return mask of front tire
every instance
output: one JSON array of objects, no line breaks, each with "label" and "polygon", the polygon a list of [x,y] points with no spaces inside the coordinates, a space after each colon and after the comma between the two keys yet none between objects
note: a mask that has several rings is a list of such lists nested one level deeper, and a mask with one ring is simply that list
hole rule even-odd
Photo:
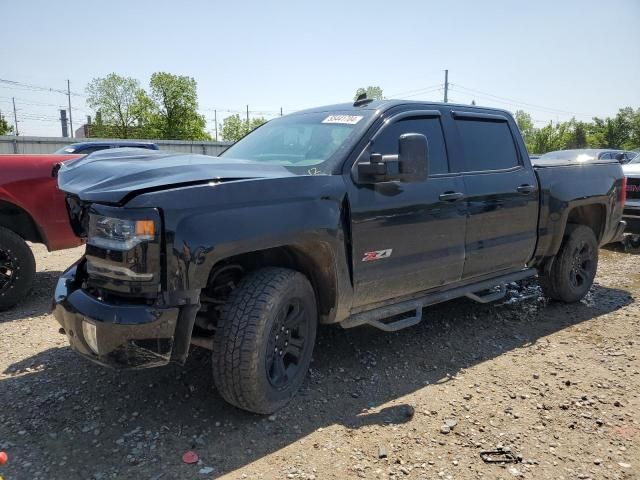
[{"label": "front tire", "polygon": [[22,238],[10,230],[0,227],[0,310],[8,309],[22,300],[30,290],[35,274],[36,269],[34,256],[30,248]]},{"label": "front tire", "polygon": [[296,393],[304,380],[310,363],[315,341],[317,322],[317,309],[314,291],[309,281],[303,274],[289,269],[270,267],[253,272],[246,276],[231,294],[222,311],[220,320],[214,336],[213,353],[213,377],[217,390],[226,401],[242,409],[261,414],[270,414],[286,405]]},{"label": "front tire", "polygon": [[591,287],[596,274],[598,262],[598,245],[596,237],[592,229],[583,225],[569,225],[567,235],[547,275],[541,277],[541,285],[546,296],[553,299],[569,303],[578,301],[584,297]]}]

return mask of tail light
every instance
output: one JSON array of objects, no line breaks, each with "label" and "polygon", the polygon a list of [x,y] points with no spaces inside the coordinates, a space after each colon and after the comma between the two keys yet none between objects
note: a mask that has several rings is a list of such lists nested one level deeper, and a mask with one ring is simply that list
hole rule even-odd
[{"label": "tail light", "polygon": [[619,199],[623,207],[626,201],[627,193],[627,177],[625,176],[622,181],[622,187],[619,195]]}]

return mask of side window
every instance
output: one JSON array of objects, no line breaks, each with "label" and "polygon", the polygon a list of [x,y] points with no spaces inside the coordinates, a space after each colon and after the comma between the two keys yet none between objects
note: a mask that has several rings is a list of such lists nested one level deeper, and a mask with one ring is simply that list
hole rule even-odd
[{"label": "side window", "polygon": [[600,159],[610,159],[612,158],[610,153],[606,152],[608,153],[605,153],[601,154]]},{"label": "side window", "polygon": [[402,134],[411,133],[419,133],[425,135],[428,141],[429,151],[429,161],[428,170],[430,175],[437,174],[448,173],[448,163],[442,128],[439,118],[432,118],[424,117],[418,118],[412,117],[403,119],[385,127],[381,133],[376,139],[370,150],[371,153],[379,153],[383,155],[392,154],[398,154],[398,144],[399,138]]},{"label": "side window", "polygon": [[497,121],[462,119],[457,119],[456,123],[460,137],[468,171],[499,170],[512,168],[519,165],[519,158],[512,135],[507,122]]}]

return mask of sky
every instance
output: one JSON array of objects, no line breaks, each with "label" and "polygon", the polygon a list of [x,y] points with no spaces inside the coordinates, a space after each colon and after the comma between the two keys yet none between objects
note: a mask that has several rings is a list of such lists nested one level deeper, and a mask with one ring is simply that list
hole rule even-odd
[{"label": "sky", "polygon": [[[85,103],[85,87],[90,80],[113,72],[138,79],[147,88],[151,74],[159,70],[193,77],[197,81],[200,111],[206,116],[209,131],[214,132],[214,110],[218,110],[218,120],[232,113],[250,111],[252,116],[271,117],[313,106],[351,101],[358,86],[379,85],[387,98],[442,101],[445,68],[449,70],[449,101],[529,111],[538,126],[569,119],[588,120],[595,116],[611,116],[624,106],[640,107],[640,0],[547,0],[525,1],[489,0],[410,1],[346,0],[199,1],[131,0],[88,1],[0,0],[0,112],[12,121],[12,96],[16,103],[20,135],[60,136],[59,108],[67,108],[67,96],[55,90],[65,90],[69,79],[74,127],[92,113]],[[53,90],[37,90],[25,84]]]}]

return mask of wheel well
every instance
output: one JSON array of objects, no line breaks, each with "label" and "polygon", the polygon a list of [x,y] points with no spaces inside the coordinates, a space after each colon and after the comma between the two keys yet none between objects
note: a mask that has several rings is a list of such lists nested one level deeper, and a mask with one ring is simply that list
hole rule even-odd
[{"label": "wheel well", "polygon": [[23,209],[11,203],[4,201],[0,201],[0,226],[7,228],[28,241],[39,243],[45,243],[44,239],[41,234],[35,222],[29,214]]},{"label": "wheel well", "polygon": [[325,317],[331,314],[336,304],[337,297],[335,271],[333,262],[326,260],[334,258],[327,244],[319,242],[311,242],[293,246],[284,246],[245,253],[225,259],[215,264],[209,275],[209,286],[219,273],[230,266],[240,266],[244,274],[257,269],[268,266],[275,266],[292,269],[303,273],[310,281],[315,293],[320,317]]},{"label": "wheel well", "polygon": [[[570,212],[567,219],[567,225],[574,224],[584,225],[590,227],[593,231],[598,241],[600,241],[603,235],[605,220],[605,208],[601,205],[590,205],[586,206],[581,206],[573,208]],[[565,233],[567,230],[565,227]]]}]

